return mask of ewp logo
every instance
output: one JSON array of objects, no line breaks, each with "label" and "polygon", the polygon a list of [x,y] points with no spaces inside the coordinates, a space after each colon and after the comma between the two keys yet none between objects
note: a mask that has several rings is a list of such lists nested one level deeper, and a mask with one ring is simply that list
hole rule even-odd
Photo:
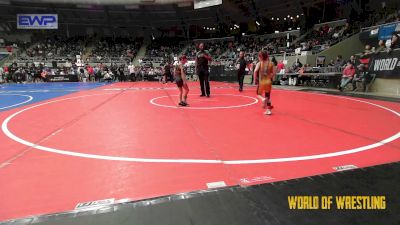
[{"label": "ewp logo", "polygon": [[58,18],[57,14],[18,14],[17,17],[17,28],[20,29],[58,29]]}]

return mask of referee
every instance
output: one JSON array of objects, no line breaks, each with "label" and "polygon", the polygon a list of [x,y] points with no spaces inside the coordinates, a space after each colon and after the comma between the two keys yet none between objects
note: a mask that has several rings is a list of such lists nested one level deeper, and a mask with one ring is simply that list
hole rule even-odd
[{"label": "referee", "polygon": [[244,58],[244,51],[240,51],[239,55],[239,59],[237,61],[236,65],[238,78],[239,86],[239,90],[241,93],[243,89],[243,85],[244,77],[246,73],[245,68],[246,70],[247,63],[245,59]]},{"label": "referee", "polygon": [[212,59],[208,51],[204,50],[204,43],[200,43],[199,46],[199,50],[196,55],[196,69],[197,77],[198,75],[200,81],[201,93],[200,97],[201,97],[205,96],[210,97],[209,73],[209,71],[208,61],[209,61],[213,60]]}]

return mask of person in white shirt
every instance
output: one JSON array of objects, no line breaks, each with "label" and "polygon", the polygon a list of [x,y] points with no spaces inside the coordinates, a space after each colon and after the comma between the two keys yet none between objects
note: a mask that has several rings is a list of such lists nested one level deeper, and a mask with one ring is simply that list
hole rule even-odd
[{"label": "person in white shirt", "polygon": [[133,64],[131,62],[129,66],[128,65],[129,76],[132,81],[135,81],[135,68]]}]

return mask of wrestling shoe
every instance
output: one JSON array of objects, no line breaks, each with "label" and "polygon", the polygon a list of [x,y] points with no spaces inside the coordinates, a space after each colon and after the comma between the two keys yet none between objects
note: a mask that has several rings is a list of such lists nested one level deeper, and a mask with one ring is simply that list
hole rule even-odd
[{"label": "wrestling shoe", "polygon": [[270,109],[268,109],[263,113],[266,115],[272,115],[272,113]]}]

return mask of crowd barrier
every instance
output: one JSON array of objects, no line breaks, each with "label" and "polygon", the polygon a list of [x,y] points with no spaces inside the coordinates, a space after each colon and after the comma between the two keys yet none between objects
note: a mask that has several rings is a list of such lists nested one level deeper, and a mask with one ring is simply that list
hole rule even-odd
[{"label": "crowd barrier", "polygon": [[[331,88],[337,88],[340,82],[342,76],[342,72],[337,71],[333,68],[320,68],[312,70],[314,72],[306,72],[301,74],[297,73],[293,73],[277,74],[275,78],[275,84],[281,84],[280,80],[285,80],[291,78],[297,80],[297,83],[301,82],[301,85],[306,86],[316,87]],[[237,69],[228,69],[223,66],[210,66],[210,80],[213,81],[234,82],[238,81],[237,73]],[[253,75],[247,72],[246,76],[251,76]]]},{"label": "crowd barrier", "polygon": [[374,75],[378,78],[400,78],[400,49],[396,49],[391,52],[381,52],[377,54],[372,54],[369,60],[369,73]]},{"label": "crowd barrier", "polygon": [[72,74],[70,75],[49,75],[44,79],[48,82],[78,82],[79,80],[78,76],[76,75],[72,75]]}]

